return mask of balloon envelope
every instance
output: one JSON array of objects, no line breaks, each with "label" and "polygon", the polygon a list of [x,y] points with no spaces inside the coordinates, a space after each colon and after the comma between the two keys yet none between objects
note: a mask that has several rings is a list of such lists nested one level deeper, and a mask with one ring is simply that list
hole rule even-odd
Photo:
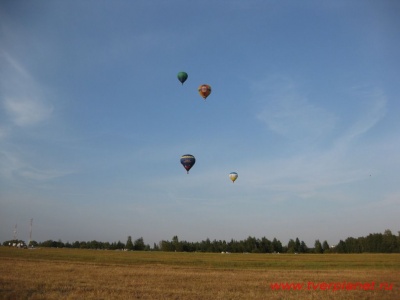
[{"label": "balloon envelope", "polygon": [[184,154],[186,155],[182,155],[180,161],[184,168],[186,169],[187,173],[189,173],[189,171],[193,166],[194,165],[196,160],[194,156],[189,154]]},{"label": "balloon envelope", "polygon": [[183,86],[183,83],[187,80],[188,76],[189,75],[185,72],[179,72],[177,76],[178,80],[182,83]]},{"label": "balloon envelope", "polygon": [[200,95],[205,99],[210,95],[211,91],[211,86],[206,84],[203,84],[199,86],[198,90]]},{"label": "balloon envelope", "polygon": [[233,181],[231,182],[236,182],[234,181],[238,178],[238,174],[236,172],[232,172],[229,174],[229,178]]}]

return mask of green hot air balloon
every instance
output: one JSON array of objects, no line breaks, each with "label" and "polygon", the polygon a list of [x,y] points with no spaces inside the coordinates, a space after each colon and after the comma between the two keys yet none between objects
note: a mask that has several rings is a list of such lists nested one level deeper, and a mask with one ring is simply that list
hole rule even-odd
[{"label": "green hot air balloon", "polygon": [[183,83],[187,80],[188,76],[189,75],[185,72],[179,72],[177,76],[178,80],[182,83],[183,86]]}]

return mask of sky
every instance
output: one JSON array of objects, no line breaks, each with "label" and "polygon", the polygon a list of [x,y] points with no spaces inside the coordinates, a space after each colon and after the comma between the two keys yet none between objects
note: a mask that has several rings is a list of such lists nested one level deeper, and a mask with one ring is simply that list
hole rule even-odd
[{"label": "sky", "polygon": [[[17,224],[17,238],[29,241],[31,219],[33,219],[32,240],[126,242],[128,236],[135,240],[141,237],[150,245],[174,237],[188,241],[245,239],[249,236],[280,240],[284,245],[297,237],[311,247],[317,239],[333,245],[349,237],[358,237],[390,229],[394,235],[400,230],[400,2],[395,0],[281,1],[274,0],[222,1],[147,0],[123,1],[86,0],[52,1],[3,0],[0,4],[0,242],[12,239]],[[182,154],[194,154],[196,163],[188,174],[179,162]],[[213,87],[206,101],[196,91],[202,83]],[[176,77],[181,70],[189,74],[183,86]],[[240,175],[234,184],[228,175],[233,170]]]}]

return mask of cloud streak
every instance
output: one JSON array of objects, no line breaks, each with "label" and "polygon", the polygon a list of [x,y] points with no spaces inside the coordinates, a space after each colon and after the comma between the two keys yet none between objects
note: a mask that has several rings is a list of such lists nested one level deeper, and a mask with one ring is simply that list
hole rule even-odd
[{"label": "cloud streak", "polygon": [[35,166],[35,164],[29,161],[26,157],[27,156],[20,153],[12,153],[8,151],[0,151],[0,177],[17,180],[24,179],[39,181],[44,181],[53,179],[67,175],[73,173],[73,171],[49,169],[41,167]]},{"label": "cloud streak", "polygon": [[0,80],[0,86],[2,90],[1,101],[4,109],[8,118],[9,125],[15,125],[21,127],[31,126],[39,123],[49,118],[53,111],[53,107],[49,102],[44,95],[44,89],[36,82],[25,68],[16,60],[7,53],[3,51],[1,56],[2,60],[2,69]]},{"label": "cloud streak", "polygon": [[[20,140],[25,141],[28,139],[36,143],[38,141],[32,133],[36,126],[50,119],[53,112],[53,106],[45,96],[46,90],[39,84],[22,64],[8,53],[3,50],[0,54],[0,86],[1,90],[0,99],[0,105],[3,109],[0,112],[0,167],[1,165],[0,177],[16,180],[24,179],[41,181],[48,180],[71,173],[68,171],[58,171],[51,168],[39,167],[40,163],[42,159],[41,154],[26,150],[20,145],[20,141],[17,145],[15,140]],[[31,149],[36,149],[34,145]]]},{"label": "cloud streak", "polygon": [[363,112],[358,118],[347,130],[344,135],[337,139],[338,144],[345,145],[349,143],[353,140],[367,132],[372,128],[385,116],[386,112],[387,99],[383,91],[377,88],[373,89],[369,88],[363,88],[362,90],[358,89],[353,93],[352,97],[358,98],[362,98],[363,102],[365,103],[364,107]]},{"label": "cloud streak", "polygon": [[253,90],[256,99],[265,105],[256,116],[258,120],[266,124],[269,130],[290,140],[306,143],[312,142],[321,138],[333,129],[337,120],[334,114],[321,107],[314,104],[306,97],[302,95],[295,83],[288,79],[282,79],[275,78],[268,79],[253,86]]},{"label": "cloud streak", "polygon": [[51,115],[53,108],[45,104],[43,100],[39,99],[31,98],[19,97],[17,98],[6,98],[4,101],[4,106],[8,114],[11,118],[11,122],[18,126],[23,127],[36,124],[47,119]]},{"label": "cloud streak", "polygon": [[[354,89],[347,97],[355,98],[365,105],[358,112],[354,112],[344,128],[339,126],[339,121],[343,117],[336,112],[314,104],[306,97],[302,96],[302,93],[292,81],[285,79],[274,79],[266,80],[255,85],[253,90],[255,97],[264,107],[256,116],[272,132],[282,137],[285,145],[291,145],[290,148],[296,150],[281,154],[279,158],[264,158],[264,162],[243,169],[250,174],[260,173],[264,170],[270,170],[261,177],[255,176],[249,178],[247,184],[252,184],[271,193],[282,195],[277,197],[281,199],[293,199],[293,197],[309,198],[318,194],[320,190],[344,185],[367,179],[374,163],[369,162],[370,158],[365,156],[362,146],[358,143],[358,139],[368,132],[385,117],[387,100],[383,91],[375,88]],[[324,147],[307,147],[311,142],[316,140],[325,143]],[[328,142],[331,138],[333,142]]]}]

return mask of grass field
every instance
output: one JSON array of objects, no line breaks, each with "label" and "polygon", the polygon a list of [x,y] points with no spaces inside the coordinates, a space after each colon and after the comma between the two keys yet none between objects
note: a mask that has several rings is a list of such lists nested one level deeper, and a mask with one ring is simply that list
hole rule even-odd
[{"label": "grass field", "polygon": [[106,251],[62,249],[20,249],[0,247],[0,299],[400,299],[400,254],[327,254],[323,255],[261,254],[232,254]]}]

